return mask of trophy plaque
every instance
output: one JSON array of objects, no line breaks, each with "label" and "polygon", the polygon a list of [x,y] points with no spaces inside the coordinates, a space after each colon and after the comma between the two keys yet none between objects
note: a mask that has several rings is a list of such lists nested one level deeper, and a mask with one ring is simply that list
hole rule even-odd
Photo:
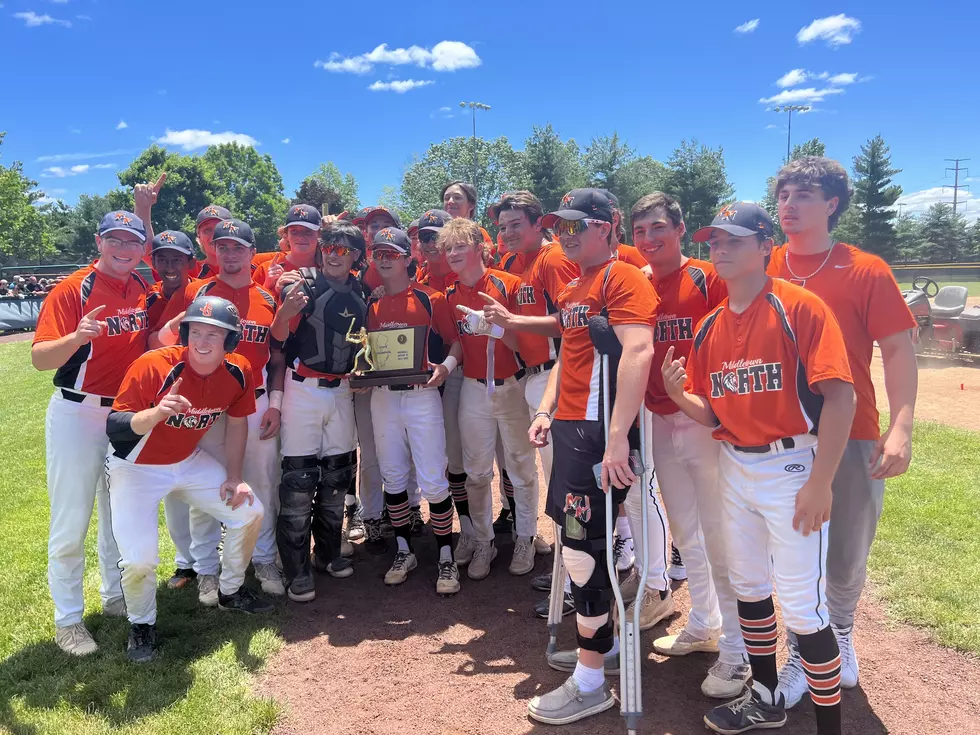
[{"label": "trophy plaque", "polygon": [[388,385],[418,385],[427,383],[432,375],[432,371],[421,368],[425,361],[427,326],[410,327],[367,331],[363,328],[358,332],[348,332],[347,341],[361,345],[361,350],[355,355],[354,366],[349,381],[352,388],[361,388]]}]

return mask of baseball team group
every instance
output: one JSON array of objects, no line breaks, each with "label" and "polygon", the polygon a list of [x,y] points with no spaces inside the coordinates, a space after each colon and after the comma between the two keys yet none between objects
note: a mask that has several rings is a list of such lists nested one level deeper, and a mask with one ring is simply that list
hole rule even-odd
[{"label": "baseball team group", "polygon": [[[704,695],[722,700],[703,720],[719,734],[783,726],[787,711],[810,692],[820,735],[842,733],[841,688],[856,687],[860,673],[851,631],[888,479],[909,467],[917,372],[910,330],[916,325],[886,263],[831,235],[852,194],[845,168],[829,158],[806,157],[785,165],[774,181],[780,224],[789,242],[776,247],[771,215],[751,201],[730,203],[688,239],[706,244],[709,261],[685,256],[683,203],[660,191],[643,196],[627,213],[606,189],[573,189],[550,214],[531,191],[506,192],[485,213],[500,232],[495,241],[475,222],[476,190],[459,180],[444,187],[440,204],[403,229],[397,214],[381,206],[329,217],[306,203],[290,206],[276,253],[257,253],[250,225],[214,204],[197,215],[196,241],[207,258],[197,261],[191,237],[175,229],[153,234],[149,217],[165,178],[135,187],[135,212],[109,212],[97,228],[98,259],[57,284],[44,302],[30,355],[35,369],[56,371],[45,423],[50,522],[48,577],[59,647],[77,656],[99,648],[83,622],[84,541],[97,504],[102,610],[129,619],[128,658],[141,663],[157,656],[156,605],[159,503],[177,552],[171,588],[196,587],[200,604],[248,613],[270,613],[276,597],[303,604],[316,598],[315,572],[342,580],[354,574],[352,541],[376,555],[394,553],[384,583],[398,586],[419,566],[412,543],[431,532],[439,549],[434,592],[449,596],[491,574],[500,532],[513,535],[509,573],[526,576],[552,547],[538,533],[537,451],[547,481],[545,509],[555,531],[556,570],[531,582],[551,597],[538,606],[540,616],[575,614],[578,647],[549,654],[548,664],[570,676],[558,689],[530,700],[529,717],[555,726],[571,723],[615,706],[606,676],[620,673],[620,629],[610,572],[634,570],[620,588],[643,631],[675,613],[670,581],[687,574],[691,604],[683,631],[654,641],[659,654],[717,653],[701,686]],[[359,353],[370,333],[401,328],[426,335],[421,367],[429,382],[355,387]],[[881,433],[870,369],[876,342],[884,368],[890,425]],[[778,594],[789,657],[778,669],[774,591]],[[494,520],[492,482],[498,465],[502,511]],[[153,268],[153,285],[136,270],[144,260]],[[598,345],[597,323],[615,346]]]}]

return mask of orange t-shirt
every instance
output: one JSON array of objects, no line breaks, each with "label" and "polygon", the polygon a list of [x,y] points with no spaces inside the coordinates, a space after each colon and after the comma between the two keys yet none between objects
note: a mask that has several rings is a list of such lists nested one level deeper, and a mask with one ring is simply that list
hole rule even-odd
[{"label": "orange t-shirt", "polygon": [[699,323],[686,368],[688,376],[685,388],[691,393],[706,397],[721,425],[713,431],[714,438],[742,446],[760,446],[783,438],[816,432],[823,401],[821,395],[811,389],[820,381],[835,379],[852,383],[842,332],[830,309],[819,297],[783,280],[770,278],[763,289],[744,312],[736,314],[730,310],[727,298]]},{"label": "orange t-shirt", "polygon": [[[517,309],[517,295],[521,282],[519,277],[500,271],[488,269],[480,280],[470,289],[458,281],[447,290],[446,295],[459,334],[463,352],[463,377],[487,380],[487,354],[489,337],[485,335],[476,336],[469,334],[464,315],[456,307],[461,304],[481,313],[485,302],[479,294],[483,292],[491,296],[512,312]],[[494,379],[505,379],[513,376],[522,368],[515,353],[500,338],[494,343]]]},{"label": "orange t-shirt", "polygon": [[246,358],[237,354],[226,355],[223,363],[209,376],[201,376],[192,369],[187,358],[187,347],[171,346],[147,352],[135,361],[126,373],[113,406],[113,412],[137,413],[157,405],[177,379],[181,379],[179,394],[188,399],[192,408],[185,413],[172,416],[157,424],[144,436],[133,433],[128,437],[110,434],[114,456],[137,464],[167,465],[179,462],[190,456],[207,430],[225,413],[232,417],[243,418],[256,411],[252,371]]},{"label": "orange t-shirt", "polygon": [[621,243],[617,249],[617,258],[634,266],[641,269],[649,264],[636,247],[626,244]]},{"label": "orange t-shirt", "polygon": [[682,266],[662,279],[650,278],[660,300],[656,315],[656,327],[654,335],[655,354],[646,392],[645,405],[652,412],[663,415],[670,415],[680,410],[664,389],[661,367],[669,347],[674,346],[674,359],[689,356],[693,342],[695,326],[727,297],[727,288],[710,263],[705,261],[689,258]]},{"label": "orange t-shirt", "polygon": [[148,284],[136,271],[124,280],[115,279],[98,271],[93,264],[77,271],[55,286],[43,301],[32,344],[57,340],[74,332],[82,318],[99,306],[106,306],[96,319],[106,323],[106,327],[99,336],[77,350],[55,374],[53,381],[56,387],[108,397],[115,396],[125,371],[132,362],[144,352],[150,324],[146,308]]},{"label": "orange t-shirt", "polygon": [[587,320],[606,309],[610,325],[636,325],[655,326],[655,312],[660,301],[649,281],[637,268],[619,260],[612,259],[585,272],[582,276],[571,281],[558,297],[558,305],[562,333],[561,362],[558,405],[554,417],[561,420],[578,421],[585,420],[600,421],[599,408],[601,390],[600,373],[601,359],[590,338]]},{"label": "orange t-shirt", "polygon": [[916,323],[887,264],[880,258],[850,245],[838,243],[826,264],[820,267],[827,256],[826,252],[815,255],[791,256],[792,269],[801,276],[807,276],[817,270],[816,274],[801,280],[795,279],[786,264],[787,246],[774,248],[768,271],[770,275],[788,280],[818,295],[830,308],[837,320],[843,333],[857,398],[856,412],[850,435],[851,439],[872,440],[879,438],[879,419],[870,371],[874,342],[915,327]]},{"label": "orange t-shirt", "polygon": [[[521,283],[517,300],[517,314],[524,316],[541,317],[556,314],[558,296],[570,282],[579,276],[579,267],[567,258],[558,243],[547,243],[529,257],[512,254],[520,264]],[[526,366],[535,367],[556,359],[560,345],[560,339],[518,330],[516,334],[520,358]]]},{"label": "orange t-shirt", "polygon": [[226,299],[236,306],[242,322],[242,338],[235,352],[246,357],[251,365],[254,373],[253,382],[256,388],[265,388],[266,367],[270,356],[271,326],[276,312],[276,300],[270,293],[252,281],[248,287],[235,289],[215,277],[210,279],[194,281],[187,285],[182,293],[176,293],[170,300],[161,319],[161,325],[173,319],[198,297],[209,295]]},{"label": "orange t-shirt", "polygon": [[[425,344],[430,347],[432,331],[440,337],[447,353],[452,344],[459,339],[455,323],[447,300],[444,294],[424,285],[415,284],[398,294],[385,294],[380,300],[372,301],[368,308],[367,319],[367,331],[374,331],[415,327],[426,327]],[[434,362],[441,362],[446,356],[431,355],[427,348],[422,369],[429,369]],[[379,359],[381,352],[375,352],[375,361]]]}]

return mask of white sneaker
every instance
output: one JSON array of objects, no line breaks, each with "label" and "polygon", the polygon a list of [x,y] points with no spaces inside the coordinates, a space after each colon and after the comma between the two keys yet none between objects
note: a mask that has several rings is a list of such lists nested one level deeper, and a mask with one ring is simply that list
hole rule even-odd
[{"label": "white sneaker", "polygon": [[706,639],[700,639],[683,630],[680,634],[664,636],[655,640],[653,646],[659,654],[671,656],[683,656],[697,652],[718,653],[718,637],[714,636]]},{"label": "white sneaker", "polygon": [[120,597],[103,603],[103,614],[108,617],[114,617],[127,618],[127,610],[124,597]]},{"label": "white sneaker", "polygon": [[218,603],[218,575],[198,575],[198,595],[199,603],[207,607],[217,607]]},{"label": "white sneaker", "polygon": [[680,553],[676,547],[672,545],[671,558],[670,564],[667,571],[668,578],[674,581],[683,581],[687,580],[688,576]]},{"label": "white sneaker", "polygon": [[460,532],[457,543],[453,553],[454,559],[458,567],[463,567],[469,564],[473,557],[477,544],[476,540],[470,540],[464,533]]},{"label": "white sneaker", "polygon": [[401,584],[406,581],[409,572],[413,570],[417,567],[417,560],[415,555],[408,551],[397,551],[393,563],[389,571],[385,574],[384,581],[386,585],[392,586]]},{"label": "white sneaker", "polygon": [[735,664],[723,663],[719,659],[709,670],[701,686],[701,690],[704,695],[713,698],[729,700],[736,697],[742,692],[751,676],[751,669],[749,664],[744,662]]},{"label": "white sneaker", "polygon": [[831,624],[840,651],[841,667],[841,688],[850,689],[856,687],[859,681],[859,668],[858,659],[853,645],[852,634],[853,627],[842,628]]},{"label": "white sneaker", "polygon": [[498,552],[495,546],[490,542],[475,542],[475,546],[468,569],[467,573],[470,579],[477,580],[481,580],[485,578],[489,575],[491,562],[496,558]]},{"label": "white sneaker", "polygon": [[55,643],[65,652],[75,656],[84,656],[94,653],[98,650],[98,646],[82,622],[70,625],[56,628]]},{"label": "white sneaker", "polygon": [[790,709],[798,704],[808,691],[808,687],[798,647],[788,638],[787,645],[789,652],[789,658],[777,674],[779,683],[777,688],[776,697],[781,693],[785,698],[785,708]]},{"label": "white sneaker", "polygon": [[[673,615],[675,611],[674,602],[670,589],[666,592],[666,596],[662,597],[660,592],[646,588],[640,600],[639,630],[644,631],[649,630],[663,620]],[[626,608],[627,619],[632,620],[633,611],[636,604],[636,600]]]},{"label": "white sneaker", "polygon": [[614,543],[613,551],[615,560],[616,568],[618,572],[624,572],[629,570],[634,566],[635,560],[635,552],[633,539],[617,537]]},{"label": "white sneaker", "polygon": [[254,564],[254,571],[256,579],[260,582],[262,591],[267,595],[278,596],[285,595],[285,588],[280,571],[273,562],[265,564]]},{"label": "white sneaker", "polygon": [[520,576],[528,573],[532,571],[534,567],[536,550],[532,538],[519,538],[514,546],[512,560],[509,567],[509,573],[515,576]]},{"label": "white sneaker", "polygon": [[545,555],[550,554],[553,550],[553,545],[549,543],[540,535],[535,535],[533,542],[536,554],[541,555]]}]

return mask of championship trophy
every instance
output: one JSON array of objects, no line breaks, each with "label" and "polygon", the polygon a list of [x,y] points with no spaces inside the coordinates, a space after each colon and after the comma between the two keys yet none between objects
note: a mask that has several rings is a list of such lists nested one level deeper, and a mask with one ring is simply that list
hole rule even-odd
[{"label": "championship trophy", "polygon": [[421,326],[367,331],[363,326],[357,332],[353,331],[354,323],[353,318],[345,340],[361,346],[354,359],[354,364],[349,381],[351,388],[362,388],[386,385],[423,385],[431,379],[432,371],[421,368],[425,362],[427,326]]}]

